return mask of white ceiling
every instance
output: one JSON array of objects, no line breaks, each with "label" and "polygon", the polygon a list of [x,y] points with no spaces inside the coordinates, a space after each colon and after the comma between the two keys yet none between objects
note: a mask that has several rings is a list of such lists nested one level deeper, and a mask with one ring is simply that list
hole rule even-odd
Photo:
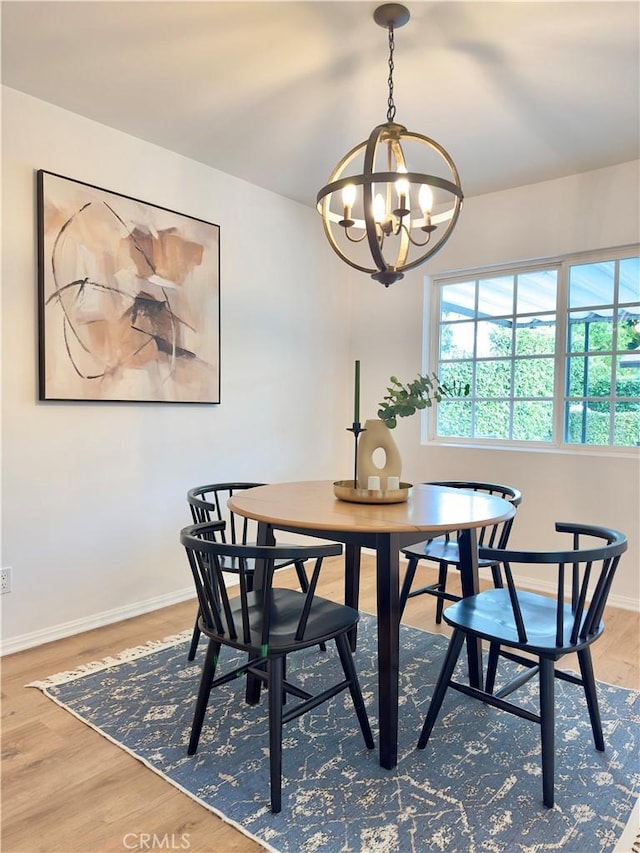
[{"label": "white ceiling", "polygon": [[[207,2],[99,2],[30,2],[2,2],[2,83],[309,205],[341,156],[387,119],[387,32],[372,21],[376,2]],[[442,143],[457,164],[466,197],[638,159],[639,155],[640,4],[634,0],[619,2],[492,2],[460,0],[408,3],[412,20],[395,34],[395,120]]]}]

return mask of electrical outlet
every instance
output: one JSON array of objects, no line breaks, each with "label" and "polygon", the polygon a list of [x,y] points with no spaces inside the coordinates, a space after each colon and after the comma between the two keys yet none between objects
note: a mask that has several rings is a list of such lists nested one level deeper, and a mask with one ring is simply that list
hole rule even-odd
[{"label": "electrical outlet", "polygon": [[0,569],[0,594],[11,593],[11,575],[12,569],[10,567]]}]

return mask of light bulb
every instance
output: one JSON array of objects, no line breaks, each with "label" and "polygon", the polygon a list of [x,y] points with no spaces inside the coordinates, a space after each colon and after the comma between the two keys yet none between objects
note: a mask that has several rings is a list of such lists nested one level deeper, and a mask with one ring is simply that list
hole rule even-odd
[{"label": "light bulb", "polygon": [[386,213],[385,206],[385,202],[383,196],[380,194],[376,194],[373,203],[373,216],[376,223],[382,224],[385,218]]},{"label": "light bulb", "polygon": [[[405,178],[399,178],[396,182],[396,191],[401,198],[406,198],[409,194],[409,181]],[[397,174],[402,175],[406,175],[407,171],[406,166],[398,166]]]},{"label": "light bulb", "polygon": [[419,195],[419,206],[425,216],[431,213],[433,206],[433,194],[431,188],[427,185],[422,184],[420,188]]},{"label": "light bulb", "polygon": [[347,184],[342,191],[342,200],[345,207],[351,208],[355,202],[356,196],[356,189],[355,185],[351,184]]}]

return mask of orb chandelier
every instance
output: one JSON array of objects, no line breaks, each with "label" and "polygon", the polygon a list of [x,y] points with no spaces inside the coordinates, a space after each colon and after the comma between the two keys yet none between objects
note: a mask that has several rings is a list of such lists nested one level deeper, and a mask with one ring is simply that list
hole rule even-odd
[{"label": "orb chandelier", "polygon": [[368,139],[352,149],[342,158],[317,196],[317,205],[329,243],[340,258],[352,267],[366,273],[386,287],[403,278],[404,272],[420,265],[442,248],[454,229],[462,207],[463,195],[456,166],[444,147],[426,136],[409,131],[402,125],[395,122],[394,83],[394,30],[406,24],[410,16],[409,11],[400,4],[390,3],[378,7],[374,13],[375,23],[388,29],[389,59],[387,122],[374,128]]}]

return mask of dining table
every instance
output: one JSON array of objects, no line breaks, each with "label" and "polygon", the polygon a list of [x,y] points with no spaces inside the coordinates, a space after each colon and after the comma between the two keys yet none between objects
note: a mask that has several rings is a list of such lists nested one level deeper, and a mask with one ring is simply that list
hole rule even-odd
[{"label": "dining table", "polygon": [[[479,592],[477,528],[512,518],[516,510],[509,501],[490,495],[442,486],[419,484],[407,489],[408,499],[393,503],[362,503],[337,498],[332,480],[270,483],[234,494],[228,501],[229,510],[258,522],[258,544],[274,544],[276,530],[339,542],[345,544],[345,604],[358,609],[361,560],[361,549],[375,551],[376,611],[377,621],[379,760],[382,767],[392,769],[397,765],[400,634],[399,581],[401,548],[452,531],[459,531],[459,546],[462,595],[466,597]],[[479,640],[467,643],[468,676],[470,684],[477,687],[482,685],[482,652]],[[257,588],[262,581],[261,568],[258,563],[254,583]]]}]

